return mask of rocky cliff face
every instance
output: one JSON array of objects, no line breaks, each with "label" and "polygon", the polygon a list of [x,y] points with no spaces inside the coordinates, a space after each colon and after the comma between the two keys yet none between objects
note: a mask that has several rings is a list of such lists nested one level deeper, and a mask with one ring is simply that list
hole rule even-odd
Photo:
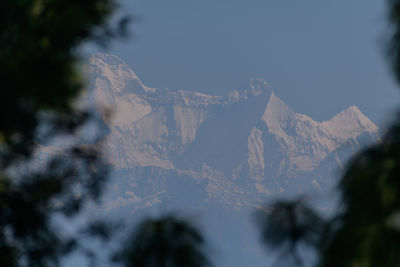
[{"label": "rocky cliff face", "polygon": [[110,207],[133,205],[137,208],[150,206],[168,199],[178,199],[182,197],[187,201],[199,204],[215,202],[237,208],[253,206],[272,195],[302,193],[324,190],[328,186],[349,155],[364,143],[372,143],[378,141],[378,128],[356,106],[351,106],[327,121],[318,122],[303,114],[296,113],[277,97],[266,81],[259,79],[251,80],[247,88],[240,91],[234,91],[225,96],[214,96],[188,91],[150,88],[144,85],[125,62],[113,55],[95,54],[91,58],[87,69],[91,78],[90,91],[90,100],[98,106],[100,111],[109,110],[112,116],[104,116],[104,120],[109,128],[109,133],[104,140],[107,160],[114,166],[118,182],[113,185],[114,198],[109,203]]}]

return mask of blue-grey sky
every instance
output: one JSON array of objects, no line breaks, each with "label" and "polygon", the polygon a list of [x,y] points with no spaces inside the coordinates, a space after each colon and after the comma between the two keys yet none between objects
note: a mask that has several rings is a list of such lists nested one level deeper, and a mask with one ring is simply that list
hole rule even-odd
[{"label": "blue-grey sky", "polygon": [[269,82],[278,96],[297,112],[305,113],[317,120],[326,120],[347,106],[355,104],[374,121],[381,125],[388,119],[397,102],[400,106],[400,91],[395,83],[384,55],[384,48],[387,29],[385,0],[190,0],[122,0],[121,5],[121,13],[141,16],[140,22],[131,24],[132,38],[122,43],[115,42],[108,51],[119,56],[127,62],[146,85],[159,88],[165,87],[178,89],[193,90],[220,95],[246,86],[250,78],[263,78]]}]

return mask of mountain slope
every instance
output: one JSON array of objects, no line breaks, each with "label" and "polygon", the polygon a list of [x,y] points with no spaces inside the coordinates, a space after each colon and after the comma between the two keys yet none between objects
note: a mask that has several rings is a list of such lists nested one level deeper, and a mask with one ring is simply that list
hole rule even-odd
[{"label": "mountain slope", "polygon": [[[325,168],[333,169],[340,168],[343,161],[339,157],[346,158],[352,153],[337,153],[345,147],[350,147],[349,152],[358,148],[357,138],[364,137],[371,143],[378,141],[378,127],[372,122],[355,106],[349,107],[327,121],[317,122],[307,115],[296,113],[277,97],[266,81],[259,79],[251,80],[247,88],[239,91],[234,91],[225,96],[212,96],[190,91],[151,88],[144,85],[127,64],[116,56],[104,54],[94,54],[87,69],[91,77],[90,92],[90,100],[98,106],[110,131],[104,141],[107,159],[123,176],[123,187],[114,189],[121,193],[118,197],[133,205],[145,207],[171,198],[178,199],[182,196],[185,200],[197,204],[215,202],[237,208],[253,206],[272,195],[301,193],[322,190],[325,184],[320,181],[321,176],[329,176],[324,179],[332,179],[333,174],[324,172]],[[197,193],[191,195],[186,194],[184,185]],[[111,116],[107,116],[105,110],[111,111]],[[152,197],[154,202],[147,202]]]}]

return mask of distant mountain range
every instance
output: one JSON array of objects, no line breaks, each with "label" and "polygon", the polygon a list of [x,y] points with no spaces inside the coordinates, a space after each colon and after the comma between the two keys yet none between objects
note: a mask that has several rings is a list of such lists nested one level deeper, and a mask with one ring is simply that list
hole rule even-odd
[{"label": "distant mountain range", "polygon": [[85,69],[90,79],[88,99],[102,111],[111,110],[111,116],[103,116],[109,131],[102,141],[106,159],[113,166],[115,177],[110,198],[106,206],[110,209],[129,206],[132,212],[167,201],[184,201],[196,206],[216,204],[236,209],[244,209],[259,205],[268,198],[301,194],[312,194],[329,190],[337,180],[338,170],[343,169],[348,158],[363,146],[377,142],[379,138],[379,128],[355,106],[349,107],[327,121],[318,122],[306,115],[294,112],[277,96],[264,79],[253,79],[245,89],[233,91],[225,96],[206,95],[198,92],[152,88],[144,85],[127,64],[115,55],[97,53],[93,55]]}]

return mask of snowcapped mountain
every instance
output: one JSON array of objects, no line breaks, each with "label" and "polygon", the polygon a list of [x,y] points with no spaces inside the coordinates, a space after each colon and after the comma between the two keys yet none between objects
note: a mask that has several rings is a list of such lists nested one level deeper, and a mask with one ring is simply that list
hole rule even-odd
[{"label": "snowcapped mountain", "polygon": [[[109,207],[132,205],[137,209],[162,202],[166,199],[182,198],[196,204],[217,202],[237,209],[256,206],[268,197],[296,193],[310,193],[325,190],[334,183],[334,178],[349,156],[364,144],[373,143],[379,139],[378,127],[372,122],[355,106],[349,107],[327,121],[318,122],[306,115],[294,112],[276,95],[266,81],[259,79],[251,80],[246,89],[232,92],[225,96],[213,96],[189,91],[151,88],[144,85],[127,64],[115,56],[101,53],[92,55],[87,70],[90,80],[89,100],[97,105],[104,115],[104,120],[110,131],[104,138],[105,157],[114,168],[118,181],[113,188],[114,199],[108,203]],[[112,112],[109,117],[104,110]]]}]

